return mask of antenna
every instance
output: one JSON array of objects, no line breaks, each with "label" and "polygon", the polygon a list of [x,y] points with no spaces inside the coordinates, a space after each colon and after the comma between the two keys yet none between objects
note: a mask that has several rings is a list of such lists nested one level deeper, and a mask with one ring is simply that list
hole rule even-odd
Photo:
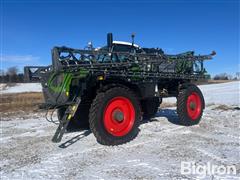
[{"label": "antenna", "polygon": [[113,34],[112,33],[108,33],[107,36],[107,45],[110,49],[112,47],[113,41]]},{"label": "antenna", "polygon": [[131,34],[132,42],[132,46],[134,46],[134,43],[135,33],[133,33]]}]

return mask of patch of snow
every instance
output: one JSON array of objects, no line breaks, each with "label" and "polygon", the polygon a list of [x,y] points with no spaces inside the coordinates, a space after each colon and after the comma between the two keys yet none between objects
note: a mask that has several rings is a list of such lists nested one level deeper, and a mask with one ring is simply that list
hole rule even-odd
[{"label": "patch of snow", "polygon": [[[198,86],[202,92],[205,100],[205,104],[207,105],[212,104],[223,104],[228,105],[239,106],[240,104],[240,81],[233,81],[235,82],[222,83],[218,84],[202,85]],[[169,98],[165,98],[164,97],[163,102],[170,103],[176,103],[176,98],[171,98],[173,97]]]},{"label": "patch of snow", "polygon": [[[0,175],[2,179],[110,179],[196,179],[197,175],[182,176],[180,167],[181,161],[190,161],[206,163],[210,162],[217,165],[235,165],[239,173],[239,126],[239,110],[229,110],[227,111],[215,110],[210,106],[205,109],[202,120],[199,125],[187,127],[181,126],[174,124],[176,117],[175,108],[161,109],[151,122],[143,122],[140,126],[140,132],[136,139],[126,144],[112,147],[104,146],[97,143],[95,138],[92,133],[79,132],[65,133],[62,142],[58,144],[50,142],[57,126],[46,121],[43,117],[44,114],[39,114],[39,118],[30,117],[24,120],[16,118],[8,121],[2,121],[0,128],[2,132],[0,141],[2,144],[0,151],[0,166],[1,170]],[[231,176],[231,179],[237,178],[239,174],[237,175],[225,175],[221,177],[223,179]],[[68,146],[61,146],[67,142],[69,142]],[[212,179],[208,175],[205,179]]]},{"label": "patch of snow", "polygon": [[240,81],[236,81],[234,82],[222,83],[218,84],[204,85],[199,86],[205,98],[206,105],[207,104],[220,104],[231,105],[235,105],[239,106],[240,104],[240,95],[239,97],[240,91]]},{"label": "patch of snow", "polygon": [[0,90],[1,94],[17,93],[30,92],[42,92],[42,87],[40,83],[15,83],[17,84],[13,86],[9,86],[6,84],[0,84]]},{"label": "patch of snow", "polygon": [[[169,108],[161,109],[150,122],[144,122],[139,126],[140,132],[136,139],[126,144],[112,147],[104,146],[97,143],[95,137],[87,130],[80,132],[65,133],[61,143],[57,144],[50,141],[55,131],[57,126],[48,122],[44,118],[44,113],[40,113],[36,115],[32,114],[25,119],[18,115],[12,119],[9,118],[5,121],[1,121],[0,132],[1,135],[0,140],[1,145],[0,152],[0,177],[3,179],[110,179],[197,179],[197,175],[182,176],[180,167],[181,161],[190,161],[206,163],[210,162],[217,165],[235,165],[238,173],[240,170],[240,164],[239,143],[240,137],[239,130],[240,126],[239,122],[240,116],[239,110],[218,110],[211,106],[207,106],[199,125],[187,127],[177,125],[177,116],[175,108]],[[199,86],[205,98],[206,104],[214,104],[239,105],[239,93],[240,81],[227,83],[206,85]],[[27,92],[41,92],[41,84],[34,84],[18,84],[14,87],[10,87],[0,84],[1,91],[6,93]],[[223,175],[218,179],[235,179],[239,178],[239,173],[236,175]],[[169,102],[176,102],[176,98],[167,98],[162,101]],[[211,179],[213,176],[207,176],[206,179]],[[54,119],[58,117],[54,113]]]}]

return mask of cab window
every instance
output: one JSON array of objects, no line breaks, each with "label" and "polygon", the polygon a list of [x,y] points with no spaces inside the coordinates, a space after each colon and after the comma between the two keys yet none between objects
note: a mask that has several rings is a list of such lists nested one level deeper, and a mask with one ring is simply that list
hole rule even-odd
[{"label": "cab window", "polygon": [[114,49],[112,49],[116,52],[131,52],[132,46],[126,45],[114,45]]}]

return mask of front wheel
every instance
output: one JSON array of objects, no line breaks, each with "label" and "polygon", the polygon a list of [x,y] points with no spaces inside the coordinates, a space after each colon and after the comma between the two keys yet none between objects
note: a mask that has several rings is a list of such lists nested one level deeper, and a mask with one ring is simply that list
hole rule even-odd
[{"label": "front wheel", "polygon": [[95,136],[97,140],[100,144],[107,145],[117,145],[122,144],[128,142],[136,137],[139,131],[138,127],[141,119],[141,115],[139,102],[135,95],[132,91],[127,88],[123,87],[115,87],[103,92],[99,92],[94,100],[90,109],[89,120],[90,128]]},{"label": "front wheel", "polygon": [[179,94],[177,98],[177,111],[179,118],[180,124],[187,126],[189,126],[197,124],[200,122],[202,116],[203,110],[205,107],[204,99],[202,94],[199,88],[195,85],[191,84],[185,88],[180,90]]}]

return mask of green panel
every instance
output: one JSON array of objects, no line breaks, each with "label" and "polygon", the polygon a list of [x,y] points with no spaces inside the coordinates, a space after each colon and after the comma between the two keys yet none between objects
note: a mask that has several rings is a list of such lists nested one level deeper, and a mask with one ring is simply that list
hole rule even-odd
[{"label": "green panel", "polygon": [[56,80],[56,78],[59,78],[57,77],[62,75],[58,73],[56,74],[57,73],[53,73],[51,77],[50,77],[48,82],[48,86],[51,90],[55,92],[59,92],[63,91],[67,92],[69,91],[72,78],[72,74],[70,73],[63,73],[63,79],[59,84],[55,85],[54,86],[54,82],[53,84],[54,80]]},{"label": "green panel", "polygon": [[[63,91],[64,92],[68,92],[70,91],[70,87],[72,80],[73,79],[77,79],[86,78],[86,77],[89,73],[89,71],[84,68],[80,68],[79,71],[72,73],[74,72],[70,72],[64,73],[65,72],[57,73],[53,73],[50,77],[47,83],[48,86],[51,91],[58,93]],[[64,77],[62,79],[59,77],[62,76]],[[59,80],[56,78],[60,78],[62,80]]]},{"label": "green panel", "polygon": [[89,74],[89,70],[88,70],[84,68],[80,68],[79,71],[79,73],[78,74],[73,77],[75,78],[84,78]]},{"label": "green panel", "polygon": [[138,66],[135,66],[131,68],[131,71],[136,72],[142,71],[140,70],[142,69]]}]

